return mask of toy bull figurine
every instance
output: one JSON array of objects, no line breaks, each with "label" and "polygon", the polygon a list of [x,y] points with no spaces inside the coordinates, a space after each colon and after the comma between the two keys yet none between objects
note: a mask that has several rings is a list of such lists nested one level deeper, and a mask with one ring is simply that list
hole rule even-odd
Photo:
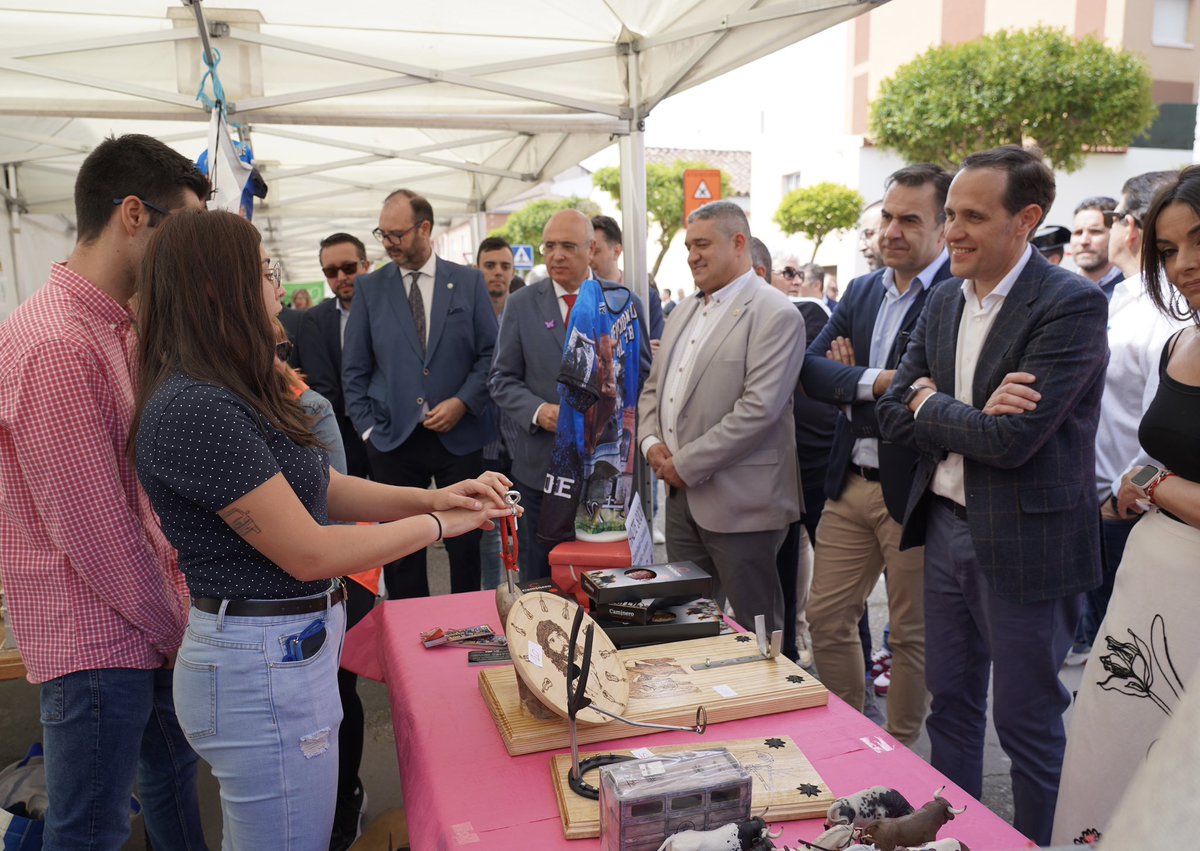
[{"label": "toy bull figurine", "polygon": [[934,800],[926,804],[914,813],[902,817],[874,820],[861,829],[862,842],[874,845],[880,851],[894,851],[898,848],[912,848],[933,842],[942,826],[966,810],[952,808],[947,800],[941,796],[944,786],[934,792]]},{"label": "toy bull figurine", "polygon": [[715,829],[706,831],[689,830],[680,832],[667,837],[657,851],[765,851],[774,847],[769,841],[782,835],[782,829],[773,833],[769,831],[767,823],[760,817],[753,817],[749,821],[738,823],[731,823]]},{"label": "toy bull figurine", "polygon": [[915,848],[905,849],[905,851],[970,851],[967,845],[956,839],[948,838],[935,841]]},{"label": "toy bull figurine", "polygon": [[800,840],[802,846],[815,851],[842,851],[852,844],[855,834],[855,826],[848,824],[831,826],[811,842]]},{"label": "toy bull figurine", "polygon": [[912,805],[897,791],[888,787],[876,786],[837,800],[829,807],[825,822],[825,828],[840,824],[849,824],[861,827],[874,820],[900,817],[914,812]]}]

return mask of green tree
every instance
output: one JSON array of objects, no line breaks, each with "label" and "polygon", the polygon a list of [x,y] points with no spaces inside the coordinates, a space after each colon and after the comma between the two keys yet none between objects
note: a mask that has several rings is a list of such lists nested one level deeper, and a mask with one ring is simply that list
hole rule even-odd
[{"label": "green tree", "polygon": [[[647,216],[649,221],[657,225],[659,229],[657,241],[659,252],[650,270],[650,276],[656,276],[667,251],[676,235],[683,226],[683,171],[691,169],[710,169],[714,167],[701,162],[677,160],[671,164],[648,164],[646,168]],[[620,204],[620,169],[606,166],[593,174],[593,184],[607,192]],[[721,197],[726,200],[733,195],[732,182],[727,173],[721,171]]]},{"label": "green tree", "polygon": [[833,233],[855,227],[864,205],[864,199],[855,191],[837,183],[823,182],[810,187],[798,189],[785,196],[775,214],[774,220],[785,234],[790,235],[799,233],[815,243],[811,263],[825,238]]},{"label": "green tree", "polygon": [[577,209],[590,217],[600,213],[600,207],[589,199],[572,196],[561,200],[542,199],[531,202],[520,210],[510,215],[503,228],[493,231],[490,235],[503,237],[512,245],[528,244],[533,246],[535,265],[544,261],[540,252],[540,246],[545,225],[554,214],[567,209]]},{"label": "green tree", "polygon": [[971,153],[1006,144],[1037,144],[1054,167],[1071,173],[1082,166],[1087,148],[1124,147],[1149,128],[1158,113],[1152,99],[1152,82],[1145,59],[1133,52],[1108,47],[1092,36],[1077,41],[1060,30],[1043,27],[1024,31],[1003,31],[970,43],[934,47],[884,81],[870,111],[870,135],[878,146],[894,150],[910,162],[935,162],[952,168]]}]

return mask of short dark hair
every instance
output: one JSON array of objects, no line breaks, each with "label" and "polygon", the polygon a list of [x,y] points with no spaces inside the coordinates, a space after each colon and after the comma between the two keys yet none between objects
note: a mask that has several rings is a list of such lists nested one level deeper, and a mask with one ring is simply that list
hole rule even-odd
[{"label": "short dark hair", "polygon": [[1156,193],[1165,186],[1178,177],[1178,171],[1157,171],[1144,173],[1130,178],[1123,184],[1121,192],[1126,213],[1134,216],[1141,223]]},{"label": "short dark hair", "polygon": [[511,246],[504,238],[497,236],[489,236],[482,241],[477,249],[476,260],[476,267],[480,263],[482,252],[507,249],[512,252]]},{"label": "short dark hair", "polygon": [[605,215],[599,215],[592,217],[591,222],[595,231],[602,234],[609,246],[621,245],[623,241],[621,228],[613,217]]},{"label": "short dark hair", "polygon": [[393,191],[384,199],[384,206],[397,198],[402,197],[409,202],[413,215],[413,225],[417,226],[428,221],[432,226],[434,219],[433,209],[429,201],[422,195],[406,188],[402,188]]},{"label": "short dark hair", "polygon": [[1143,221],[1142,272],[1145,291],[1158,310],[1166,316],[1182,320],[1191,319],[1193,323],[1200,325],[1200,314],[1187,308],[1187,301],[1178,307],[1163,294],[1162,280],[1165,276],[1162,254],[1157,243],[1157,220],[1164,209],[1175,203],[1185,204],[1200,217],[1200,165],[1191,165],[1178,172],[1175,180],[1162,187],[1155,196]]},{"label": "short dark hair", "polygon": [[825,275],[825,271],[823,267],[814,263],[807,263],[800,269],[806,281],[811,278],[817,282],[823,284]]},{"label": "short dark hair", "polygon": [[751,255],[751,260],[753,267],[762,266],[765,271],[765,279],[770,283],[773,271],[770,251],[762,240],[756,237],[751,237],[750,243]]},{"label": "short dark hair", "polygon": [[365,261],[368,259],[366,249],[364,243],[356,237],[350,234],[343,232],[337,232],[321,240],[319,246],[318,261],[320,262],[321,255],[325,249],[335,245],[348,243],[354,245],[360,260]]},{"label": "short dark hair", "polygon": [[740,233],[746,236],[747,240],[752,236],[747,218],[744,210],[735,203],[727,200],[720,200],[703,205],[691,213],[687,218],[687,223],[707,220],[714,221],[723,234],[731,238]]},{"label": "short dark hair", "polygon": [[[116,207],[114,200],[134,196],[168,211],[178,206],[182,193],[188,189],[204,202],[211,192],[211,184],[192,161],[155,138],[139,133],[104,139],[85,159],[77,175],[74,191],[77,237],[79,243],[88,243],[98,239],[112,217]],[[162,216],[150,209],[149,223],[156,227]]]},{"label": "short dark hair", "polygon": [[1091,196],[1081,201],[1076,207],[1074,211],[1075,216],[1081,211],[1090,210],[1105,212],[1115,210],[1117,203],[1116,199],[1106,196]]},{"label": "short dark hair", "polygon": [[[945,203],[953,175],[936,164],[922,163],[901,168],[893,173],[885,180],[884,189],[886,193],[895,184],[911,188],[918,188],[927,184],[932,184],[934,188],[934,199],[937,223],[945,220]],[[876,204],[882,205],[882,200],[863,209],[865,211]]]},{"label": "short dark hair", "polygon": [[1040,149],[1036,148],[1027,149],[1017,145],[1008,145],[969,155],[961,164],[960,172],[972,169],[992,169],[1004,172],[1008,176],[1002,203],[1009,214],[1014,216],[1030,204],[1039,206],[1042,211],[1042,216],[1030,231],[1031,237],[1054,203],[1056,188],[1054,174],[1044,162]]}]

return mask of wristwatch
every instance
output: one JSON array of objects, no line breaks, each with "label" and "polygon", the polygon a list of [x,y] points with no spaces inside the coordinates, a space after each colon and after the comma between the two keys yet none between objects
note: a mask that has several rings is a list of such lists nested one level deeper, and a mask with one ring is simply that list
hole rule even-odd
[{"label": "wristwatch", "polygon": [[902,404],[908,406],[921,390],[933,390],[934,388],[927,384],[914,383],[908,387],[902,396]]}]

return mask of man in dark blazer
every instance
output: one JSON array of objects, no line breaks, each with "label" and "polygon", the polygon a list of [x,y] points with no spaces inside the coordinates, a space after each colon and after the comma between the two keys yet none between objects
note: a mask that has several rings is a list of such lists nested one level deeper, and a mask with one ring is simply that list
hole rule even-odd
[{"label": "man in dark blazer", "polygon": [[869,596],[886,564],[892,663],[886,730],[907,746],[918,739],[928,703],[925,682],[924,556],[921,548],[900,551],[901,525],[916,456],[913,450],[880,443],[874,403],[887,389],[930,291],[951,274],[944,246],[944,205],[951,176],[936,165],[923,164],[902,168],[888,178],[881,207],[878,243],[886,267],[853,281],[824,329],[809,346],[800,380],[807,396],[845,407],[837,420],[825,481],[827,503],[817,532],[812,590],[808,610],[815,659],[824,685],[861,712],[865,702],[865,665],[857,626]]},{"label": "man in dark blazer", "polygon": [[1055,199],[1055,177],[1037,153],[1010,146],[968,156],[948,191],[946,237],[953,275],[964,279],[961,286],[943,284],[930,295],[894,381],[876,407],[882,438],[917,448],[920,454],[904,519],[903,546],[925,545],[926,676],[933,703],[927,724],[934,767],[975,797],[980,797],[990,664],[995,685],[994,719],[1001,745],[1011,760],[1016,828],[1038,844],[1049,844],[1065,741],[1062,714],[1071,699],[1058,677],[1081,612],[1081,593],[1097,586],[1101,578],[1095,468],[1095,441],[1107,354],[1107,302],[1097,286],[1049,263],[1027,243]]},{"label": "man in dark blazer", "polygon": [[366,250],[362,241],[350,234],[338,232],[320,242],[319,257],[322,272],[334,294],[334,298],[327,299],[304,313],[297,340],[296,351],[299,367],[310,387],[330,401],[337,419],[344,446],[349,475],[364,477],[369,474],[365,445],[347,412],[342,385],[342,356],[344,332],[348,321],[357,278],[370,270]]},{"label": "man in dark blazer", "polygon": [[[497,323],[480,271],[437,258],[430,240],[434,213],[426,198],[403,188],[386,198],[374,233],[394,262],[359,278],[346,328],[342,370],[347,411],[365,443],[373,479],[391,484],[426,488],[432,477],[440,488],[483,472],[482,447],[495,438],[486,381],[495,346]],[[447,541],[452,593],[480,589],[479,530]],[[385,567],[384,575],[389,598],[428,596],[425,551],[420,551]]]}]

